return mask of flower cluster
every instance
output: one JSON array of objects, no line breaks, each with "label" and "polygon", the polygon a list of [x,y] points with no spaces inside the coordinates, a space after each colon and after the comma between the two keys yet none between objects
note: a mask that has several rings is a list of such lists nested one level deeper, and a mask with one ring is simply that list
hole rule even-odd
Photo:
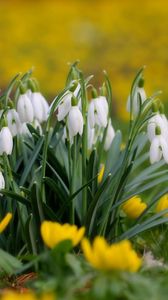
[{"label": "flower cluster", "polygon": [[[96,146],[97,140],[102,141],[104,129],[107,128],[106,135],[104,143],[104,150],[108,151],[115,135],[115,132],[112,125],[111,120],[109,117],[109,108],[107,100],[105,96],[99,96],[94,94],[94,97],[90,101],[87,108],[86,112],[87,134],[88,138],[87,142],[88,144],[88,148],[90,151],[95,144]],[[62,121],[64,125],[64,132],[63,139],[69,139],[72,145],[73,139],[78,133],[81,136],[83,132],[84,122],[82,107],[81,98],[81,88],[80,84],[76,82],[72,82],[73,86],[72,90],[70,90],[66,93],[58,107],[57,115],[57,119],[60,123]]]},{"label": "flower cluster", "polygon": [[[5,110],[1,110],[1,118],[4,118],[5,126],[3,126],[0,132],[0,155],[4,154],[11,155],[13,148],[13,137],[20,135],[30,134],[26,124],[30,123],[36,128],[38,128],[40,133],[42,133],[41,123],[47,120],[48,114],[49,106],[47,102],[40,92],[34,91],[30,89],[26,90],[21,88],[20,92],[20,96],[18,98],[16,108],[8,108],[7,113],[5,113]],[[13,106],[13,102],[9,104]]]},{"label": "flower cluster", "polygon": [[89,242],[86,238],[83,239],[85,228],[81,227],[79,230],[75,225],[65,224],[61,225],[61,224],[49,221],[44,221],[41,226],[41,233],[44,243],[50,248],[52,248],[56,245],[62,241],[67,240],[71,240],[74,247],[81,241],[83,252],[85,256],[88,261],[94,268],[102,270],[118,270],[136,272],[140,267],[142,262],[141,260],[133,249],[130,242],[126,240],[112,245],[108,245],[106,241],[103,237],[98,236],[94,239],[92,248]]}]

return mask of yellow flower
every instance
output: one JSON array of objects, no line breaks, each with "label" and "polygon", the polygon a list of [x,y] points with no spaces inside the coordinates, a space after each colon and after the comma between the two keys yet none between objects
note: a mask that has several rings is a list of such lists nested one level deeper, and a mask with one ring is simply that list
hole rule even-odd
[{"label": "yellow flower", "polygon": [[7,226],[10,221],[12,217],[12,214],[11,213],[7,213],[5,217],[4,217],[0,223],[0,233],[2,233]]},{"label": "yellow flower", "polygon": [[83,237],[85,232],[85,228],[83,227],[82,226],[79,230],[76,225],[64,224],[62,225],[56,222],[46,221],[44,221],[41,226],[41,234],[44,242],[49,248],[53,248],[56,245],[62,241],[67,240],[71,240],[73,245],[74,246],[75,246],[80,242]]},{"label": "yellow flower", "polygon": [[53,294],[43,294],[43,296],[42,294],[40,298],[37,299],[44,300],[56,300],[56,296]]},{"label": "yellow flower", "polygon": [[[168,209],[168,194],[166,194],[160,198],[157,204],[156,208],[156,212],[158,213],[162,211],[163,210]],[[168,213],[167,213],[163,215],[165,216],[163,217],[168,217]]]},{"label": "yellow flower", "polygon": [[109,245],[103,237],[98,236],[94,239],[92,247],[89,241],[85,238],[82,241],[82,248],[85,256],[91,265],[97,269],[102,270],[115,270],[135,272],[140,268],[142,262],[141,258],[139,258],[137,254],[133,249],[130,242],[127,240],[122,241],[118,243],[111,245]]},{"label": "yellow flower", "polygon": [[37,300],[37,299],[34,294],[27,292],[29,293],[19,293],[14,291],[10,291],[5,293],[4,294],[1,298],[1,300]]},{"label": "yellow flower", "polygon": [[42,300],[56,300],[56,296],[53,294],[43,294],[39,297],[32,293],[33,292],[19,293],[14,291],[10,291],[5,293],[4,294],[1,298],[1,300],[39,300],[37,299]]},{"label": "yellow flower", "polygon": [[103,164],[101,164],[100,171],[98,177],[98,183],[102,183],[100,182],[102,181],[105,169],[105,165]]},{"label": "yellow flower", "polygon": [[144,202],[142,200],[139,196],[135,196],[133,197],[128,200],[122,205],[122,209],[127,216],[132,219],[135,219],[139,217],[144,211],[147,207],[147,204]]}]

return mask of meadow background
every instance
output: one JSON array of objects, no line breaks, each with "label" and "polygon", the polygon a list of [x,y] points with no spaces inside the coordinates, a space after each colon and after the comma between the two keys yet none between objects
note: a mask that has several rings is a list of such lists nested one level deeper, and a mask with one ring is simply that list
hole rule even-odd
[{"label": "meadow background", "polygon": [[113,108],[114,114],[124,120],[129,116],[125,111],[125,104],[130,89],[130,85],[138,69],[143,65],[147,66],[145,73],[146,83],[146,89],[148,94],[152,93],[157,90],[163,90],[161,98],[165,103],[168,98],[168,2],[164,0],[157,1],[153,0],[143,0],[139,1],[123,0],[115,0],[93,1],[81,0],[41,1],[43,0],[30,1],[0,0],[0,86],[2,90],[15,73],[26,71],[34,66],[34,75],[39,81],[41,89],[44,94],[49,101],[64,87],[65,78],[69,68],[68,63],[79,59],[81,68],[83,69],[86,75],[92,74],[96,75],[93,81],[97,88],[103,80],[102,70],[105,70],[109,73],[113,88],[113,93],[114,103]]}]

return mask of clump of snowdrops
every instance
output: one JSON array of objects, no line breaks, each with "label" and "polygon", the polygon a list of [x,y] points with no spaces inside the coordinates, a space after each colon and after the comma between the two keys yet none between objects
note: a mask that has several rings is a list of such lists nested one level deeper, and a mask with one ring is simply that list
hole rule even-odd
[{"label": "clump of snowdrops", "polygon": [[[142,263],[140,258],[134,251],[128,239],[136,238],[139,234],[168,221],[167,187],[168,173],[166,167],[168,160],[168,122],[157,94],[147,96],[144,89],[143,68],[139,71],[133,82],[127,102],[126,108],[130,115],[127,138],[123,140],[121,131],[114,127],[112,90],[108,76],[104,71],[104,82],[98,90],[92,84],[92,76],[85,78],[75,62],[70,68],[65,87],[50,104],[46,100],[39,90],[37,82],[32,76],[31,71],[23,75],[17,74],[0,97],[1,112],[0,129],[0,186],[1,192],[0,211],[2,219],[8,212],[12,218],[7,229],[2,232],[0,241],[1,253],[0,266],[4,272],[10,274],[14,272],[22,272],[30,268],[61,278],[66,270],[72,269],[77,277],[85,273],[76,257],[69,253],[74,246],[83,251],[86,259],[92,267],[105,271],[119,270],[131,272],[137,271]],[[92,272],[79,285],[79,289],[94,277]],[[54,289],[58,289],[61,284],[61,279],[53,283]],[[81,249],[78,244],[83,237],[84,231],[87,238],[83,239]],[[20,260],[26,261],[31,260],[25,266],[21,265]],[[44,246],[43,241],[52,249],[47,251]],[[124,258],[122,252],[129,257]],[[71,258],[74,263],[74,268],[71,263]],[[14,257],[18,256],[19,260]]]}]

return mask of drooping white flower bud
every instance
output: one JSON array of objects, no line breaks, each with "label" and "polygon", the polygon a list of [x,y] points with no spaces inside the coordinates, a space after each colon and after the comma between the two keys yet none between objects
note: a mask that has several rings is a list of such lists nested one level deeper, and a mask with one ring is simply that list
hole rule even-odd
[{"label": "drooping white flower bud", "polygon": [[88,114],[88,119],[90,127],[93,128],[96,124],[101,127],[105,127],[104,128],[107,126],[108,108],[108,104],[106,98],[103,96],[102,96],[92,99],[89,105]]},{"label": "drooping white flower bud", "polygon": [[152,142],[152,141],[156,136],[156,128],[159,127],[161,131],[161,135],[167,140],[168,140],[168,123],[166,118],[165,115],[157,113],[156,115],[155,115],[149,120],[147,128],[147,132],[149,140]]},{"label": "drooping white flower bud", "polygon": [[[62,121],[68,114],[71,108],[71,100],[72,96],[73,96],[77,97],[80,90],[80,85],[77,80],[73,80],[71,83],[72,85],[70,89],[70,90],[67,91],[63,97],[57,109],[57,117],[58,121]],[[79,99],[78,104],[79,108],[81,108],[81,99]],[[51,103],[48,113],[51,109],[55,100]]]},{"label": "drooping white flower bud", "polygon": [[4,154],[4,153],[8,155],[11,155],[13,148],[13,140],[12,135],[8,127],[3,127],[0,132],[0,155]]},{"label": "drooping white flower bud", "polygon": [[[138,96],[139,94],[142,102],[143,105],[143,103],[147,98],[146,93],[143,87],[136,87],[135,92],[133,99],[133,104],[132,102],[133,108],[133,115],[136,116],[138,115],[140,109],[139,96]],[[127,111],[130,112],[131,107],[130,109],[131,104],[130,95],[129,96],[127,102]]]},{"label": "drooping white flower bud", "polygon": [[150,160],[151,164],[160,161],[163,155],[163,157],[166,163],[168,164],[168,144],[164,137],[161,135],[156,135],[153,139],[150,148]]},{"label": "drooping white flower bud", "polygon": [[[5,182],[4,177],[1,171],[0,172],[0,190],[4,189],[5,187]],[[0,195],[2,195],[1,193]]]},{"label": "drooping white flower bud", "polygon": [[62,121],[68,114],[71,108],[71,103],[72,93],[68,92],[63,98],[59,106],[58,105],[58,110],[57,117],[58,121]]},{"label": "drooping white flower bud", "polygon": [[21,122],[20,121],[19,115],[16,111],[15,109],[10,109],[7,113],[7,118],[8,126],[10,130],[13,137],[17,135],[20,131]]},{"label": "drooping white flower bud", "polygon": [[30,97],[33,108],[34,114],[34,118],[38,120],[40,124],[41,123],[47,120],[48,116],[49,106],[46,100],[40,92],[33,92],[32,94],[31,92],[31,97]]},{"label": "drooping white flower bud", "polygon": [[67,123],[69,134],[70,137],[72,138],[78,134],[78,132],[81,136],[83,132],[83,117],[81,112],[78,107],[79,106],[72,106],[68,115],[67,119]]},{"label": "drooping white flower bud", "polygon": [[17,103],[17,111],[19,115],[21,122],[27,122],[31,123],[33,121],[34,115],[33,107],[31,101],[27,95],[26,93],[20,95]]},{"label": "drooping white flower bud", "polygon": [[115,132],[111,123],[111,119],[109,119],[108,124],[106,136],[104,146],[104,150],[107,151],[108,151],[114,138],[115,134]]}]

